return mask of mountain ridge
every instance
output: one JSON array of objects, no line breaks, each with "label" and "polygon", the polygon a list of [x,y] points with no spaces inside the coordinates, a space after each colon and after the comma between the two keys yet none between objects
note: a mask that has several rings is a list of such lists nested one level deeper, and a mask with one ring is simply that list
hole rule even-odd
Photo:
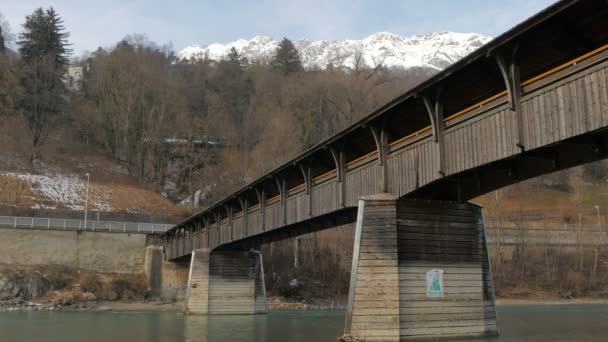
[{"label": "mountain ridge", "polygon": [[[418,35],[407,37],[388,32],[377,32],[365,38],[357,40],[316,40],[300,39],[294,43],[300,54],[305,69],[324,69],[329,66],[352,69],[357,67],[357,61],[371,67],[381,64],[390,68],[400,68],[405,69],[419,67],[441,70],[467,55],[491,40],[491,37],[476,33],[436,32],[425,35]],[[189,46],[176,53],[179,60],[199,60],[203,59],[220,60],[226,56],[232,47],[249,60],[264,62],[270,60],[279,42],[268,36],[256,36],[248,40],[242,39],[224,44],[211,44],[205,47],[194,45]]]}]

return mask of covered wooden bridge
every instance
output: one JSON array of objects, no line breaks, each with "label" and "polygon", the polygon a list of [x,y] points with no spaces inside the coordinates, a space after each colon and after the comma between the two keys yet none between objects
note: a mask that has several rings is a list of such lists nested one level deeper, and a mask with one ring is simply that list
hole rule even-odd
[{"label": "covered wooden bridge", "polygon": [[[165,255],[168,260],[192,259],[191,278],[198,276],[189,286],[190,295],[206,297],[194,311],[205,313],[222,312],[216,308],[236,303],[232,312],[264,312],[259,302],[263,294],[260,255],[248,251],[257,245],[357,221],[357,226],[346,332],[372,340],[394,340],[427,337],[446,337],[497,334],[497,325],[481,209],[465,201],[485,193],[536,176],[605,158],[608,153],[608,2],[604,0],[562,0],[503,34],[447,69],[375,111],[360,121],[236,192],[175,226],[163,234]],[[442,272],[442,295],[433,299],[425,289],[425,277],[433,270]],[[228,285],[235,276],[241,282],[233,289]],[[226,263],[241,268],[227,271]],[[197,260],[206,267],[196,268]]]}]

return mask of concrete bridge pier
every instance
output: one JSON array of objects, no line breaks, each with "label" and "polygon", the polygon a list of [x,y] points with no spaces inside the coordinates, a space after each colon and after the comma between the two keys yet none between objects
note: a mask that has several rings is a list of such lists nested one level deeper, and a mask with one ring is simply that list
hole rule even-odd
[{"label": "concrete bridge pier", "polygon": [[185,312],[191,314],[251,314],[266,313],[266,294],[261,252],[255,251],[211,251],[207,249],[199,249],[192,252],[187,288]]},{"label": "concrete bridge pier", "polygon": [[465,338],[498,334],[494,295],[481,208],[471,203],[417,200],[399,200],[388,193],[362,198],[359,203],[349,297],[345,326],[345,333],[366,341],[401,341],[405,340]]}]

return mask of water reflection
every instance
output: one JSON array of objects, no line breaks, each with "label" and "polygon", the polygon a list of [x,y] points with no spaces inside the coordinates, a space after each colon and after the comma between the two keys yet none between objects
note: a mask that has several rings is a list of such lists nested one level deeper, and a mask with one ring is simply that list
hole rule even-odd
[{"label": "water reflection", "polygon": [[268,341],[266,333],[268,324],[266,315],[243,315],[225,316],[184,316],[184,342],[210,342],[223,340],[224,341]]},{"label": "water reflection", "polygon": [[[335,342],[342,331],[345,313],[338,311],[325,311],[303,312],[272,312],[266,315],[221,316],[185,316],[178,312],[110,312],[96,313],[88,312],[18,313],[0,313],[0,342],[42,341],[51,342],[243,342],[321,342],[328,341]],[[506,342],[533,341],[549,342],[560,341],[607,341],[608,304],[594,305],[549,305],[527,306],[498,306],[498,313],[501,336],[497,339],[480,340]]]}]

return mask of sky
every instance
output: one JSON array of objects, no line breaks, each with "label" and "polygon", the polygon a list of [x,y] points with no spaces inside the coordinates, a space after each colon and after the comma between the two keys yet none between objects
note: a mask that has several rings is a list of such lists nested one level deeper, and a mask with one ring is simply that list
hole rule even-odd
[{"label": "sky", "polygon": [[151,40],[160,44],[171,43],[175,52],[193,44],[204,46],[214,43],[226,43],[242,38],[249,39],[258,35],[264,35],[279,39],[286,37],[293,40],[304,38],[313,40],[326,39],[361,39],[374,33],[384,31],[406,36],[442,31],[472,32],[495,36],[501,33],[553,3],[555,0],[336,0],[309,0],[305,1],[287,0],[162,0],[0,0],[0,11],[16,34],[20,31],[26,15],[31,14],[36,8],[53,6],[64,20],[75,55],[80,55],[85,51],[95,51],[99,46],[108,48],[129,34],[144,34]]}]

